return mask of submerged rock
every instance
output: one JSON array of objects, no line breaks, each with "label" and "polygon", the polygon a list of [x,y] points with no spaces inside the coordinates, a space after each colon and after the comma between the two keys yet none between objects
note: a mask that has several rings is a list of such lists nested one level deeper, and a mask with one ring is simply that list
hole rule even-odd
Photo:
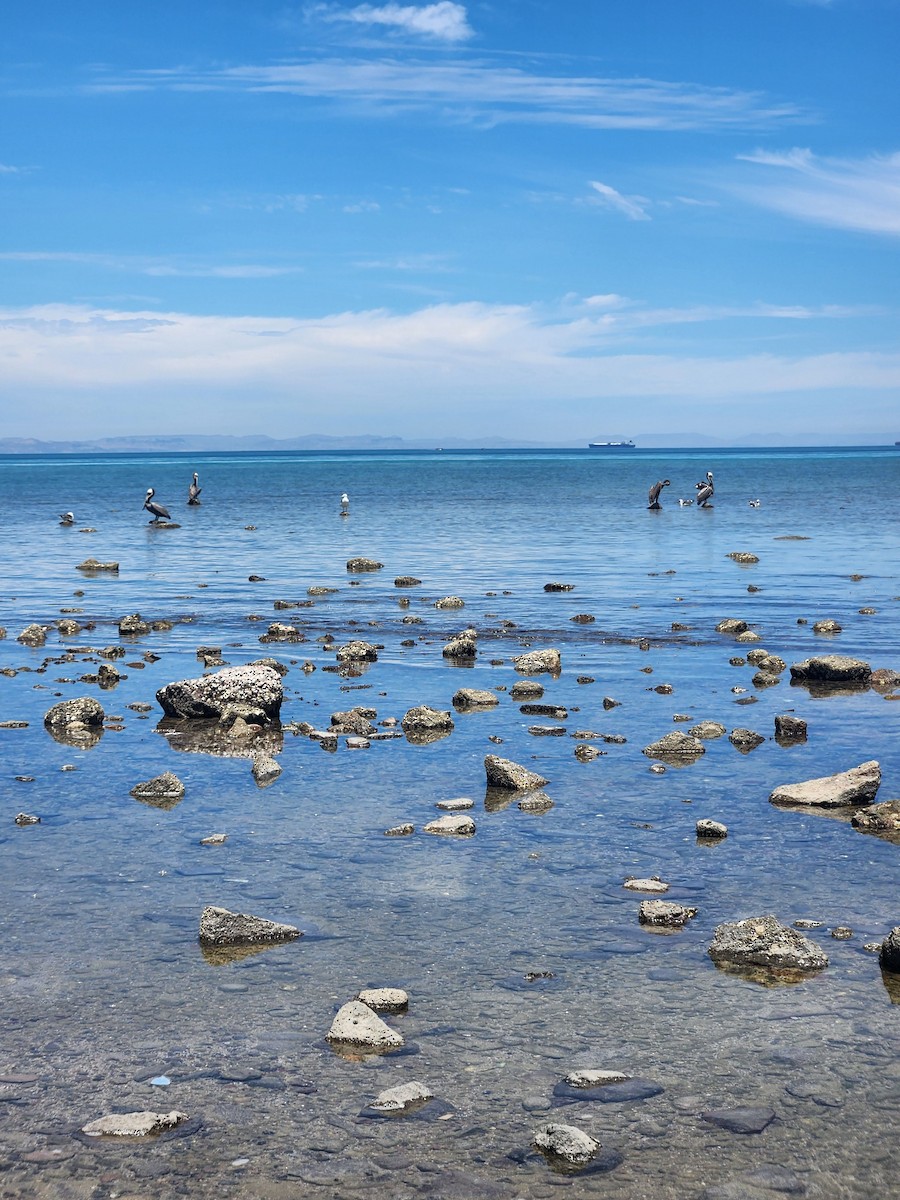
[{"label": "submerged rock", "polygon": [[871,760],[847,771],[827,777],[818,778],[799,783],[782,785],[770,793],[769,802],[776,805],[792,805],[830,807],[865,805],[872,803],[880,785],[881,777],[880,767],[877,761]]},{"label": "submerged rock", "polygon": [[[745,1134],[759,1134],[777,1117],[773,1109],[767,1108],[745,1107],[736,1107],[706,1110],[701,1114],[704,1121],[734,1133]],[[741,1192],[749,1197],[750,1193],[745,1191]],[[752,1193],[757,1194],[755,1188]],[[778,1187],[777,1191],[784,1190]]]},{"label": "submerged rock", "polygon": [[364,557],[356,557],[348,560],[346,564],[347,571],[351,573],[363,573],[376,571],[382,569],[384,564],[375,560]]},{"label": "submerged rock", "polygon": [[202,945],[215,946],[228,946],[290,941],[302,936],[301,930],[290,925],[247,914],[235,913],[221,907],[207,906],[201,914],[199,940]]},{"label": "submerged rock", "polygon": [[842,655],[826,655],[806,659],[790,666],[791,682],[805,684],[838,684],[860,686],[867,686],[871,679],[872,671],[868,662]]},{"label": "submerged rock", "polygon": [[893,800],[877,804],[853,815],[850,823],[855,827],[865,832],[900,832],[900,800]]},{"label": "submerged rock", "polygon": [[167,716],[187,719],[222,718],[228,708],[235,705],[248,704],[261,711],[266,720],[277,721],[283,698],[283,687],[280,673],[268,666],[257,664],[225,668],[211,675],[171,683],[156,692],[156,698]]},{"label": "submerged rock", "polygon": [[559,1123],[549,1123],[536,1130],[533,1136],[532,1145],[544,1154],[572,1165],[587,1165],[601,1148],[601,1143],[577,1127]]},{"label": "submerged rock", "polygon": [[701,740],[697,738],[678,731],[673,731],[643,749],[642,753],[649,757],[667,760],[679,760],[690,761],[704,754],[706,750]]},{"label": "submerged rock", "polygon": [[83,1126],[81,1132],[90,1137],[110,1136],[115,1137],[139,1137],[156,1135],[176,1127],[188,1119],[188,1115],[178,1110],[172,1110],[166,1113],[159,1113],[144,1111],[106,1115]]},{"label": "submerged rock", "polygon": [[540,789],[549,782],[546,778],[510,760],[487,754],[484,761],[488,787],[514,791]]},{"label": "submerged rock", "polygon": [[663,881],[659,877],[641,878],[627,877],[623,884],[624,887],[629,890],[663,894],[671,888],[669,884]]},{"label": "submerged rock", "polygon": [[374,1112],[397,1114],[419,1108],[434,1098],[434,1094],[428,1087],[417,1081],[411,1081],[383,1090],[368,1107]]},{"label": "submerged rock", "polygon": [[714,939],[707,952],[714,962],[742,966],[755,966],[804,972],[821,970],[828,965],[828,957],[812,942],[796,930],[783,925],[774,916],[768,915],[719,925],[715,930]]},{"label": "submerged rock", "polygon": [[137,784],[130,790],[130,795],[136,799],[153,806],[167,808],[172,807],[183,799],[185,792],[185,787],[181,780],[173,772],[167,772],[148,781]]}]

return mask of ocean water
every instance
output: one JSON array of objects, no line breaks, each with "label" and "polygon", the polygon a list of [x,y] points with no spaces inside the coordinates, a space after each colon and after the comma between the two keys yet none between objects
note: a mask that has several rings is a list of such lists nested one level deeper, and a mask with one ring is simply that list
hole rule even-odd
[{"label": "ocean water", "polygon": [[[788,812],[767,803],[772,788],[878,759],[884,775],[879,800],[900,796],[900,706],[879,690],[818,696],[789,682],[758,690],[752,666],[728,662],[751,648],[714,631],[722,617],[743,618],[786,663],[831,651],[900,669],[900,451],[870,450],[77,456],[0,458],[4,543],[0,612],[0,721],[27,725],[1,729],[0,1194],[5,1197],[480,1197],[751,1198],[789,1194],[828,1198],[886,1197],[897,1184],[892,1129],[900,1106],[900,986],[865,948],[900,923],[900,845],[855,831],[846,815]],[[277,781],[257,788],[246,756],[220,754],[159,724],[158,687],[202,672],[197,646],[220,646],[229,665],[271,655],[287,665]],[[720,922],[767,914],[823,922],[809,934],[831,957],[826,971],[790,987],[717,970],[706,951]],[[331,752],[289,728],[359,704],[397,720],[418,703],[453,711],[453,733],[423,746],[397,737]],[[345,1059],[324,1041],[336,1009],[363,987],[384,985],[409,991],[400,1053]],[[207,903],[290,922],[305,931],[299,941],[218,962],[197,945],[198,916]],[[692,765],[655,774],[641,748],[676,728],[676,714],[759,732],[766,741],[746,754],[722,736]],[[509,757],[545,775],[554,807],[536,816],[485,792],[485,754]],[[547,702],[567,708],[567,720],[523,714],[509,696],[517,653],[548,646],[561,650],[561,676],[541,676]],[[529,1144],[546,1121],[578,1125],[604,1146],[589,1171],[560,1175]],[[110,1111],[185,1111],[183,1127],[150,1142],[84,1139],[80,1126]],[[42,725],[52,703],[81,694],[100,699],[108,721],[91,749],[55,741]],[[662,935],[638,924],[640,895],[622,888],[627,875],[667,880],[668,898],[698,908],[686,929]],[[570,1104],[553,1091],[571,1069],[613,1068],[654,1086]],[[438,1099],[413,1116],[377,1121],[362,1112],[382,1089],[417,1079]],[[456,840],[422,833],[439,800],[471,796],[476,835]],[[132,799],[131,787],[168,769],[184,780],[186,797],[168,811]],[[378,661],[358,675],[337,674],[333,647],[356,636],[379,644]],[[735,1134],[701,1117],[720,1108],[766,1109],[774,1115],[762,1133]],[[440,654],[449,637],[470,624],[479,634],[476,664],[455,667]],[[79,680],[97,671],[97,648],[125,645],[115,689]],[[497,689],[497,709],[456,714],[450,701],[458,687]],[[783,747],[772,736],[780,712],[808,720],[808,741]],[[623,736],[590,763],[576,759],[577,733]],[[151,485],[179,528],[152,528],[140,506]],[[716,475],[714,508],[679,507],[708,469]],[[134,611],[172,627],[121,639],[117,622]],[[697,844],[697,818],[724,820],[730,833],[720,845]],[[302,644],[259,643],[273,620],[301,627]],[[15,641],[29,622],[53,626],[39,650]],[[379,572],[349,576],[345,562],[362,554],[385,564]],[[86,557],[120,561],[118,575],[79,573]],[[646,511],[647,486],[667,476],[662,512]],[[304,607],[275,611],[275,601],[307,602],[311,585],[338,589]],[[192,470],[200,472],[202,506],[184,504]],[[407,820],[417,828],[410,838],[385,838],[384,829]],[[67,638],[54,625],[66,615],[84,627]],[[840,621],[839,635],[813,633],[822,618]],[[464,599],[462,610],[434,608],[448,594]],[[17,812],[40,815],[41,824],[17,828]],[[745,567],[727,556],[744,550],[760,559]],[[400,574],[421,578],[421,587],[396,589]],[[224,846],[199,845],[215,831],[229,835]]]}]

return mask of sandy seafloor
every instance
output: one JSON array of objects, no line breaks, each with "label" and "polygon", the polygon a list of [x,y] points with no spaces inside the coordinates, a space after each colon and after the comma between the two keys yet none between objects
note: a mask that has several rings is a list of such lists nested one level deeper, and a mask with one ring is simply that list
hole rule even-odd
[{"label": "sandy seafloor", "polygon": [[[878,800],[900,796],[900,705],[877,691],[817,696],[788,682],[755,690],[752,666],[728,665],[747,648],[714,631],[722,617],[744,618],[787,663],[831,651],[900,669],[900,450],[831,453],[160,456],[3,459],[4,572],[0,590],[0,719],[29,725],[0,731],[2,932],[0,945],[0,1195],[2,1200],[196,1197],[575,1198],[754,1200],[785,1195],[854,1200],[897,1194],[896,1135],[900,1113],[900,980],[882,976],[869,944],[900,923],[900,846],[853,830],[846,815],[788,812],[767,803],[772,787],[879,760],[884,777]],[[496,710],[455,715],[452,735],[422,747],[398,738],[329,753],[307,737],[284,735],[278,781],[258,789],[247,759],[187,751],[158,731],[157,687],[202,672],[197,645],[217,645],[233,666],[269,654],[288,664],[282,720],[328,725],[331,712],[362,703],[387,719],[423,703],[447,710],[458,687],[500,688]],[[766,914],[824,923],[809,934],[831,957],[828,969],[798,985],[773,987],[714,968],[706,952],[718,923]],[[350,1062],[324,1041],[335,1010],[364,986],[404,987],[410,1010],[389,1020],[407,1039],[403,1052]],[[198,915],[207,903],[289,922],[305,931],[300,940],[218,966],[197,945]],[[675,728],[675,713],[759,731],[767,741],[747,755],[722,737],[693,765],[655,776],[641,748]],[[546,701],[567,707],[566,736],[535,737],[528,727],[559,722],[523,715],[510,697],[516,653],[552,646],[562,651],[562,675],[542,677]],[[484,754],[499,753],[546,775],[554,807],[541,817],[485,802]],[[553,1088],[574,1067],[616,1068],[662,1089],[647,1099],[555,1105]],[[597,1161],[581,1175],[556,1174],[528,1143],[547,1120],[576,1124],[603,1143]],[[83,1139],[79,1127],[108,1111],[180,1109],[191,1119],[177,1132],[144,1142]],[[682,931],[661,935],[638,925],[639,896],[622,888],[627,876],[660,875],[699,915]],[[109,719],[92,749],[56,742],[41,721],[53,702],[81,694],[99,698]],[[430,1085],[439,1102],[414,1116],[378,1121],[359,1115],[380,1090],[411,1079]],[[472,797],[476,836],[460,841],[421,833],[439,799]],[[322,635],[380,643],[379,660],[358,678],[337,674]],[[169,812],[133,800],[130,787],[167,769],[184,780],[186,798]],[[775,1119],[759,1134],[733,1134],[702,1119],[708,1109],[771,1108]],[[111,691],[77,681],[101,662],[88,650],[123,642],[122,681]],[[31,620],[53,626],[66,609],[88,628],[31,650],[15,638]],[[477,664],[454,668],[440,654],[447,637],[469,624],[480,632]],[[591,763],[574,758],[577,730],[625,736]],[[151,483],[181,528],[150,529],[139,505]],[[809,740],[786,748],[772,738],[776,713],[806,718]],[[174,626],[137,639],[119,638],[118,619],[133,611]],[[715,509],[678,508],[708,468],[716,473]],[[271,620],[298,623],[308,639],[300,645],[259,645]],[[700,816],[727,823],[725,842],[700,846],[693,831]],[[121,561],[118,575],[83,576],[75,567],[88,556]],[[310,607],[274,612],[275,600],[304,600],[315,584],[339,588]],[[381,572],[348,577],[345,562],[360,553],[385,563]],[[647,485],[670,476],[661,514],[645,511]],[[203,506],[184,505],[191,470],[200,471]],[[844,631],[826,639],[811,630],[817,619],[836,618]],[[383,830],[403,820],[416,824],[412,838],[385,839]],[[462,596],[462,611],[435,610],[437,598]],[[737,566],[730,551],[757,553],[757,565]],[[16,828],[18,811],[40,815],[40,825]],[[393,587],[401,573],[423,579],[414,590]],[[572,592],[545,594],[548,581],[573,583]],[[225,846],[199,845],[212,832],[228,833]],[[341,491],[351,493],[350,517],[339,517]],[[72,508],[76,525],[59,527],[57,513]]]}]

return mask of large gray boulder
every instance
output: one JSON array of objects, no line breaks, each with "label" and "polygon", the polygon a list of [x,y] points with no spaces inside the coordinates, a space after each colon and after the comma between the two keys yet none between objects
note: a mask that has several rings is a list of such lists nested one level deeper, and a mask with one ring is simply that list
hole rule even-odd
[{"label": "large gray boulder", "polygon": [[59,729],[75,727],[98,727],[102,725],[105,715],[102,706],[92,697],[80,697],[63,701],[55,705],[44,715],[44,726],[53,729]]},{"label": "large gray boulder", "polygon": [[879,953],[879,962],[883,970],[895,973],[900,973],[900,926],[894,927],[884,940]]},{"label": "large gray boulder", "polygon": [[553,1158],[562,1160],[572,1165],[582,1166],[588,1164],[601,1147],[601,1143],[577,1127],[560,1123],[549,1123],[536,1130],[533,1136],[532,1145],[544,1154]]},{"label": "large gray boulder", "polygon": [[681,732],[673,731],[643,749],[643,753],[648,757],[676,761],[691,761],[704,754],[707,750],[699,738]]},{"label": "large gray boulder", "polygon": [[484,760],[488,787],[513,791],[539,789],[549,782],[546,778],[510,760],[488,754]]},{"label": "large gray boulder", "polygon": [[199,940],[202,945],[217,946],[252,945],[295,940],[302,935],[301,931],[293,926],[242,913],[235,913],[221,907],[207,906],[202,913],[200,921]]},{"label": "large gray boulder", "polygon": [[190,719],[221,718],[231,706],[244,704],[261,710],[267,720],[273,721],[278,719],[283,698],[282,676],[271,667],[259,664],[225,668],[212,675],[170,683],[157,692],[156,698],[167,716]]},{"label": "large gray boulder", "polygon": [[791,666],[790,671],[792,682],[801,683],[865,686],[870,682],[872,673],[870,664],[862,660],[836,654],[808,658]]},{"label": "large gray boulder", "polygon": [[445,710],[437,710],[426,705],[422,705],[409,709],[400,722],[404,732],[417,732],[448,731],[454,729],[454,724],[450,712]]},{"label": "large gray boulder", "polygon": [[709,956],[717,963],[799,971],[816,971],[828,966],[828,957],[812,942],[797,930],[783,925],[772,914],[719,925],[715,930],[714,939],[708,950]]},{"label": "large gray boulder", "polygon": [[366,661],[371,662],[377,661],[377,647],[363,640],[356,639],[337,648],[337,659],[342,662]]},{"label": "large gray boulder", "polygon": [[561,671],[561,659],[560,652],[556,649],[548,649],[532,651],[515,657],[513,663],[516,670],[526,674],[550,673],[557,676]]},{"label": "large gray boulder", "polygon": [[831,807],[868,805],[873,802],[882,778],[879,763],[872,760],[850,770],[827,777],[818,778],[799,783],[782,785],[774,790],[769,797],[770,803],[777,805]]},{"label": "large gray boulder", "polygon": [[462,709],[495,707],[500,703],[497,694],[488,690],[460,688],[451,699],[455,708]]}]

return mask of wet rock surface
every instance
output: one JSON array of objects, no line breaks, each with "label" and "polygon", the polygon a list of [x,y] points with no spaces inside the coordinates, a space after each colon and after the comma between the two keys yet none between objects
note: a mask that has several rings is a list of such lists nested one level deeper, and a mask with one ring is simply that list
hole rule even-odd
[{"label": "wet rock surface", "polygon": [[828,965],[828,957],[812,942],[796,930],[784,925],[773,916],[768,915],[720,925],[716,928],[713,942],[707,951],[714,962],[739,966],[757,966],[770,969],[784,969],[801,972],[819,971]]}]

